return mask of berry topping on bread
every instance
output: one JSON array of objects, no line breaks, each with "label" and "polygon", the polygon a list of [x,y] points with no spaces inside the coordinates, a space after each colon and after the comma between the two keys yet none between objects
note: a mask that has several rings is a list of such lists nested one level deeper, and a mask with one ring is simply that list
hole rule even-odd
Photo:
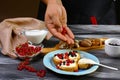
[{"label": "berry topping on bread", "polygon": [[61,70],[67,71],[74,72],[78,71],[78,64],[73,60],[68,59],[66,60],[61,62],[60,64],[56,65],[57,68]]},{"label": "berry topping on bread", "polygon": [[59,64],[63,61],[68,60],[68,59],[78,61],[80,58],[80,53],[79,53],[76,51],[70,51],[68,52],[62,53],[58,53],[54,55],[53,60],[53,61],[55,64],[55,65]]},{"label": "berry topping on bread", "polygon": [[53,56],[53,63],[55,64],[56,68],[62,70],[72,72],[76,72],[80,69],[87,69],[91,67],[92,65],[91,64],[87,64],[88,60],[83,60],[83,58],[81,58],[81,56],[79,52],[77,51],[73,51],[75,50],[71,51],[70,51],[62,53],[58,53]]}]

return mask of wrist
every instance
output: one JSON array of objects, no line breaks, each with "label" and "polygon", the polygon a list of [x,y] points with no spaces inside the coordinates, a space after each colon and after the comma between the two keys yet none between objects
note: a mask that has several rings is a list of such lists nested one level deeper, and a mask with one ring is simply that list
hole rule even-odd
[{"label": "wrist", "polygon": [[62,5],[62,1],[60,0],[40,0],[43,1],[46,5],[53,4],[58,4]]},{"label": "wrist", "polygon": [[60,0],[48,0],[48,3],[51,4],[62,4],[62,1]]}]

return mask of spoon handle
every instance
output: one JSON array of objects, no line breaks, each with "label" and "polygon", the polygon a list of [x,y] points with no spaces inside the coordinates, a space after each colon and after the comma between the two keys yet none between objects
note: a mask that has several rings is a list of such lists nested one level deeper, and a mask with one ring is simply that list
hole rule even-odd
[{"label": "spoon handle", "polygon": [[113,67],[102,64],[97,64],[97,65],[107,68],[114,70],[118,70],[118,68]]}]

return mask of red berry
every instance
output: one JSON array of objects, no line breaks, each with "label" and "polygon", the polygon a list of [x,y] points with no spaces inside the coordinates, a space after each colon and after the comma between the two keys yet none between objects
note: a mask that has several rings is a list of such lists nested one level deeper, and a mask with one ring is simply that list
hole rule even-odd
[{"label": "red berry", "polygon": [[78,72],[78,70],[74,70],[74,72]]},{"label": "red berry", "polygon": [[37,71],[34,67],[27,65],[26,64],[25,69],[28,70],[30,72],[36,72]]},{"label": "red berry", "polygon": [[59,66],[57,64],[56,68],[59,69]]},{"label": "red berry", "polygon": [[67,32],[65,28],[63,26],[63,29],[61,33],[64,35],[68,33]]},{"label": "red berry", "polygon": [[70,54],[66,52],[64,57],[66,58],[64,59],[68,59],[69,55]]},{"label": "red berry", "polygon": [[35,68],[29,65],[30,64],[30,60],[29,57],[39,52],[40,52],[41,48],[40,46],[36,46],[30,45],[27,43],[23,43],[25,44],[20,44],[20,45],[16,47],[16,51],[20,56],[24,56],[24,58],[25,56],[24,61],[20,62],[18,65],[17,69],[21,71],[24,69],[29,71],[30,72],[36,72],[37,76],[42,77],[44,77],[46,75],[46,71],[44,70],[37,71]]},{"label": "red berry", "polygon": [[71,64],[69,63],[65,64],[68,66]]},{"label": "red berry", "polygon": [[25,68],[25,65],[20,65],[16,68],[21,71]]},{"label": "red berry", "polygon": [[29,45],[27,41],[26,43],[22,44],[20,44],[20,45],[16,47],[16,51],[19,55],[21,58],[21,56],[24,57],[29,57],[33,55],[38,53],[39,51],[40,53],[41,48],[42,47],[38,46]]},{"label": "red berry", "polygon": [[43,77],[46,75],[46,71],[45,70],[41,70],[36,73],[38,75],[36,76]]},{"label": "red berry", "polygon": [[63,54],[57,54],[57,56],[61,59],[63,59]]}]

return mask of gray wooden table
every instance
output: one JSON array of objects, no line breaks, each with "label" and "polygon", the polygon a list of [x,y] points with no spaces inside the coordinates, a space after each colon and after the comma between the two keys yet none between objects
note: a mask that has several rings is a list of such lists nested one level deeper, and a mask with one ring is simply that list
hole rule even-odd
[{"label": "gray wooden table", "polygon": [[[23,70],[24,71],[18,71],[17,69],[17,65],[20,61],[19,59],[15,59],[15,60],[1,54],[0,55],[0,80],[120,80],[120,70],[116,71],[108,69],[101,67],[98,68],[94,73],[82,76],[73,76],[58,74],[46,68],[45,67],[43,64],[43,57],[45,56],[38,55],[35,60],[31,62],[31,65],[35,67],[37,69],[45,69],[46,71],[47,72],[45,77],[43,78],[38,78],[36,75],[36,74],[28,72]],[[69,26],[74,33],[76,38],[76,39],[89,38],[99,38],[103,37],[114,38],[112,37],[120,38],[120,26],[118,25],[97,25],[99,26],[93,25],[69,25]],[[112,58],[105,54],[105,53],[104,49],[100,50],[93,50],[87,51],[90,53],[96,56],[97,56],[101,63],[112,66],[116,67],[120,69],[120,58]],[[45,41],[42,43],[46,46],[44,47],[52,47],[59,42],[59,40],[53,37],[49,41]]]}]

